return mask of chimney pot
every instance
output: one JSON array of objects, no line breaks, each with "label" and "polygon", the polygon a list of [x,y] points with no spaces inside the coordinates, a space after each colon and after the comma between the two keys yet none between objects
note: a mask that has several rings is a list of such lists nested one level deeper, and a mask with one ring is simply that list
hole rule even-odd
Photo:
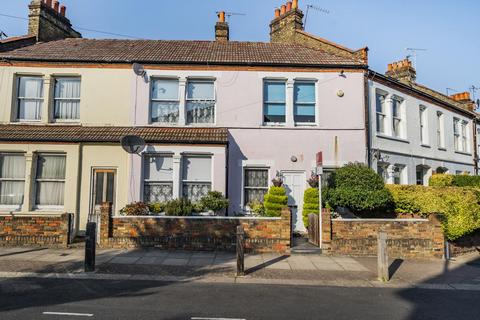
[{"label": "chimney pot", "polygon": [[295,9],[299,8],[298,7],[298,0],[293,0],[292,4],[292,8]]},{"label": "chimney pot", "polygon": [[280,9],[276,8],[278,9],[275,9],[275,18],[281,17],[280,16]]},{"label": "chimney pot", "polygon": [[56,0],[54,0],[53,3],[53,9],[57,12],[59,12],[59,5],[60,5],[58,1]]},{"label": "chimney pot", "polygon": [[220,11],[218,14],[219,22],[223,22],[221,23],[225,22],[225,13],[224,11]]},{"label": "chimney pot", "polygon": [[286,7],[287,6],[283,5],[281,7],[281,15],[284,15],[286,12]]},{"label": "chimney pot", "polygon": [[292,10],[292,2],[290,1],[289,0],[286,4],[286,11],[288,12]]},{"label": "chimney pot", "polygon": [[60,8],[60,14],[65,17],[66,15],[66,7],[65,5],[61,5]]}]

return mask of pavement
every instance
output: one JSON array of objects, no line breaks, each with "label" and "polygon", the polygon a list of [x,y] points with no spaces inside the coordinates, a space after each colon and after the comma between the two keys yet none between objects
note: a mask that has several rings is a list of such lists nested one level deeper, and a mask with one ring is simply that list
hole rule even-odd
[{"label": "pavement", "polygon": [[241,277],[235,276],[236,264],[235,255],[231,253],[217,252],[166,251],[158,249],[108,250],[97,250],[96,261],[96,271],[92,273],[84,273],[84,250],[80,248],[64,249],[29,248],[0,248],[0,278],[10,278],[34,277],[47,278],[141,280],[251,284],[266,284],[312,286],[405,288],[413,287],[427,289],[452,290],[467,290],[480,291],[480,254],[475,254],[449,261],[435,260],[392,260],[390,266],[391,281],[387,283],[378,281],[376,271],[377,258],[357,258],[341,256],[331,256],[312,254],[284,256],[272,254],[246,255],[245,263],[246,275]]}]

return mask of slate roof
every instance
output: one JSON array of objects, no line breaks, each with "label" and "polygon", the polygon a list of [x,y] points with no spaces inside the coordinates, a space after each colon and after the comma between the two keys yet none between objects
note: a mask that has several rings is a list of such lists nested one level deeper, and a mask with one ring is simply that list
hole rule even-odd
[{"label": "slate roof", "polygon": [[35,125],[13,124],[0,124],[0,141],[57,142],[82,142],[119,143],[122,137],[129,135],[136,135],[141,137],[148,143],[166,143],[189,144],[227,144],[228,140],[228,132],[226,128],[175,127],[121,127],[113,126],[109,127],[89,126],[59,125]]},{"label": "slate roof", "polygon": [[308,48],[297,44],[293,44],[258,42],[230,42],[200,41],[130,40],[68,38],[61,40],[40,43],[0,54],[0,58],[25,61],[77,62],[122,63],[182,64],[250,65],[280,65],[303,66],[364,66],[362,61],[351,58],[341,57],[321,50]]}]

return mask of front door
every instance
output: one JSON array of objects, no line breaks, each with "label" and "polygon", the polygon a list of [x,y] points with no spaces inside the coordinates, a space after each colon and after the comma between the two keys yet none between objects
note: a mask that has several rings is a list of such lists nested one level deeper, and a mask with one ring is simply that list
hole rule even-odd
[{"label": "front door", "polygon": [[110,202],[112,205],[112,212],[114,212],[115,198],[115,191],[116,169],[94,169],[93,171],[91,191],[92,193],[91,200],[92,198],[90,213],[94,214],[99,211],[101,204],[105,202]]},{"label": "front door", "polygon": [[302,212],[303,206],[303,197],[306,183],[305,172],[288,172],[282,172],[283,177],[283,181],[288,197],[288,205],[292,212],[292,222],[294,231],[303,233],[307,231],[303,222]]}]

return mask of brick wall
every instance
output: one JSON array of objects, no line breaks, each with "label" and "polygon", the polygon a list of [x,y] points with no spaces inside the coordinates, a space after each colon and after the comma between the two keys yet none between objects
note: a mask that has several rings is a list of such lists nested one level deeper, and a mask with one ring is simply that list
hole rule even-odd
[{"label": "brick wall", "polygon": [[69,233],[69,224],[70,214],[63,214],[52,216],[20,216],[16,215],[0,216],[0,246],[36,246],[65,247],[68,245]]},{"label": "brick wall", "polygon": [[454,241],[449,241],[449,252],[452,257],[475,252],[480,252],[480,230],[478,230],[471,234],[465,236]]},{"label": "brick wall", "polygon": [[435,215],[431,215],[429,219],[336,219],[330,220],[328,216],[324,216],[324,223],[329,224],[331,228],[330,253],[335,254],[341,254],[357,256],[375,256],[377,253],[377,235],[380,230],[387,232],[387,241],[389,257],[396,258],[442,258],[444,254],[444,236],[440,222]]},{"label": "brick wall", "polygon": [[214,217],[110,217],[110,207],[105,205],[102,209],[101,226],[101,246],[115,248],[138,247],[158,247],[166,249],[201,250],[216,250],[235,251],[236,227],[241,224],[246,232],[246,252],[269,252],[286,253],[290,251],[291,223],[290,225],[291,214],[288,209],[283,212],[281,218]]}]

